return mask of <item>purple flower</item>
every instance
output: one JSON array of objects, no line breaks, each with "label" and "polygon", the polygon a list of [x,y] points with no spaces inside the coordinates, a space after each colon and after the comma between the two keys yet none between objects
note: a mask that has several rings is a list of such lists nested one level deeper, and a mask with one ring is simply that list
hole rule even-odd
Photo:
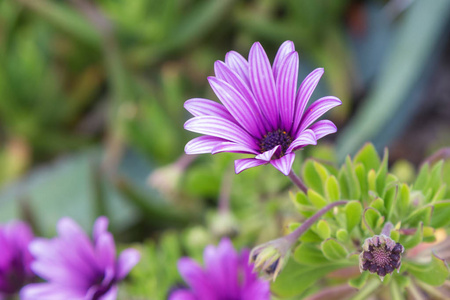
[{"label": "purple flower", "polygon": [[135,249],[127,249],[122,252],[118,259],[116,259],[116,249],[112,234],[107,231],[108,221],[107,217],[99,217],[96,221],[93,228],[93,242],[71,218],[63,218],[58,222],[57,229],[59,236],[52,239],[37,239],[31,243],[30,250],[35,259],[31,266],[33,271],[48,282],[44,283],[30,284],[21,290],[21,300],[58,300],[62,299],[81,300],[109,300],[116,299],[117,291],[117,283],[123,279],[136,264],[141,256]]},{"label": "purple flower", "polygon": [[19,221],[12,221],[5,225],[0,226],[0,299],[3,299],[17,292],[34,277],[34,275],[30,268],[32,257],[28,250],[29,244],[33,238],[33,234],[30,228],[26,223]]},{"label": "purple flower", "polygon": [[245,300],[269,300],[270,296],[269,283],[258,278],[256,274],[252,272],[253,266],[248,264],[249,256],[249,250],[243,250],[239,255],[234,249],[232,244],[229,239],[222,239],[217,248],[211,245],[205,248],[204,255],[205,268],[204,269],[196,262],[189,258],[181,258],[178,263],[178,268],[182,276],[191,289],[180,289],[176,290],[170,294],[169,300],[220,300],[224,299]]},{"label": "purple flower", "polygon": [[224,61],[215,61],[215,76],[208,78],[211,87],[223,105],[209,99],[194,98],[186,101],[184,106],[194,117],[185,122],[184,129],[205,135],[195,138],[186,144],[185,152],[189,154],[229,152],[255,155],[255,157],[235,160],[235,168],[236,174],[249,168],[270,163],[284,174],[289,175],[295,156],[295,151],[309,145],[315,145],[319,139],[326,135],[336,132],[336,127],[330,120],[315,121],[330,109],[341,104],[341,100],[331,96],[321,98],[305,109],[310,97],[324,72],[322,68],[316,69],[305,78],[297,91],[299,59],[292,41],[286,41],[280,46],[272,67],[262,46],[257,41],[251,48],[248,61],[235,51],[228,52]]}]

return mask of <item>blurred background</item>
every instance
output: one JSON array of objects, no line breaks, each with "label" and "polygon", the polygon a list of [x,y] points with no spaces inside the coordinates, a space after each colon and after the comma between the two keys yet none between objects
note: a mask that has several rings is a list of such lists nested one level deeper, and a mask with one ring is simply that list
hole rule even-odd
[{"label": "blurred background", "polygon": [[[255,168],[236,176],[233,172],[233,160],[240,155],[225,154],[183,157],[184,144],[196,135],[183,130],[183,124],[190,116],[183,108],[183,102],[192,97],[216,98],[205,79],[212,74],[214,60],[223,60],[227,51],[236,50],[246,57],[252,44],[259,40],[272,60],[282,41],[293,40],[300,54],[300,79],[319,66],[325,68],[325,74],[312,99],[335,94],[344,104],[326,116],[337,124],[339,132],[320,141],[319,146],[302,151],[302,155],[339,163],[349,154],[354,154],[366,141],[372,141],[380,152],[387,145],[394,172],[407,181],[413,177],[418,165],[433,152],[450,144],[450,0],[340,0],[239,1],[235,0],[66,0],[2,0],[0,8],[0,223],[19,217],[30,222],[38,235],[51,236],[55,234],[55,224],[61,216],[71,216],[88,231],[97,215],[107,215],[117,239],[124,243],[141,242],[147,254],[126,291],[132,295],[152,295],[156,299],[163,299],[168,291],[179,280],[175,262],[183,253],[199,257],[205,244],[216,242],[222,235],[235,236],[238,245],[247,247],[280,235],[285,222],[298,216],[289,214],[289,203],[285,200],[291,183],[270,166]],[[300,173],[302,157],[298,158],[294,169]]]}]

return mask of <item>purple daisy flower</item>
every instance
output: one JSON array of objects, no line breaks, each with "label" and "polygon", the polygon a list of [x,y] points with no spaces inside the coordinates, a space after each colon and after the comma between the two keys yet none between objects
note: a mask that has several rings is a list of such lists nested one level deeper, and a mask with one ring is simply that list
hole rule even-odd
[{"label": "purple daisy flower", "polygon": [[93,228],[93,242],[71,218],[62,218],[57,225],[58,237],[51,239],[38,238],[31,243],[30,250],[35,259],[31,266],[33,271],[48,282],[44,283],[30,284],[23,288],[21,292],[21,300],[58,300],[62,299],[81,300],[112,300],[117,298],[117,283],[122,280],[139,261],[140,255],[135,249],[125,249],[116,260],[116,249],[112,234],[107,231],[108,221],[107,217],[99,217],[96,221]]},{"label": "purple daisy flower", "polygon": [[30,265],[32,261],[32,257],[28,250],[29,244],[34,237],[31,229],[26,223],[19,221],[12,221],[5,225],[0,226],[0,299],[4,299],[18,292],[23,286],[34,278],[34,274],[31,270]]},{"label": "purple daisy flower", "polygon": [[220,300],[224,299],[247,300],[270,300],[270,294],[269,283],[258,278],[256,274],[252,272],[254,266],[248,264],[249,256],[249,251],[245,249],[239,254],[237,253],[229,239],[222,239],[217,248],[211,245],[205,248],[204,255],[205,268],[204,269],[195,261],[189,258],[183,258],[178,261],[178,268],[180,273],[190,288],[176,290],[170,294],[169,300]]},{"label": "purple daisy flower", "polygon": [[184,129],[205,135],[189,141],[184,149],[187,154],[230,152],[255,155],[255,157],[235,160],[235,170],[237,174],[249,168],[270,163],[285,175],[289,175],[295,156],[295,151],[309,145],[315,145],[319,139],[326,135],[336,132],[336,127],[330,120],[315,121],[330,109],[342,104],[338,98],[330,96],[324,97],[316,101],[306,109],[307,103],[325,70],[321,68],[316,69],[305,78],[297,91],[299,58],[292,41],[285,41],[279,49],[272,66],[264,50],[259,42],[254,43],[250,51],[248,61],[235,51],[228,52],[224,61],[215,61],[215,76],[208,78],[209,83],[222,104],[207,99],[195,98],[186,101],[184,106],[194,117],[185,122]]}]

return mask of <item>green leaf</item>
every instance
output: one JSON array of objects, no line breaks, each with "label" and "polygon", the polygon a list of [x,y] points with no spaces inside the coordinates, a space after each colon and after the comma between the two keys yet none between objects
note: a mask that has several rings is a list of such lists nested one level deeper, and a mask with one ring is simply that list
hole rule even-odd
[{"label": "green leaf", "polygon": [[376,175],[376,190],[379,196],[382,197],[384,196],[384,192],[386,185],[386,179],[388,168],[388,151],[386,147],[385,149],[383,159],[380,167]]},{"label": "green leaf", "polygon": [[377,210],[381,213],[383,214],[385,210],[384,200],[378,197],[371,202],[369,206]]},{"label": "green leaf", "polygon": [[345,247],[335,240],[330,238],[330,239],[325,240],[321,245],[322,251],[324,255],[328,260],[333,261],[340,260],[346,258],[348,254],[348,252],[345,248]]},{"label": "green leaf", "polygon": [[450,201],[444,201],[436,203],[432,206],[434,206],[433,214],[431,218],[431,226],[435,228],[439,228],[448,226],[450,223]]},{"label": "green leaf", "polygon": [[414,235],[410,236],[404,236],[406,235],[401,236],[400,242],[404,247],[405,249],[409,249],[414,247],[421,243],[423,239],[423,224],[424,223],[420,222]]},{"label": "green leaf", "polygon": [[339,229],[336,233],[336,237],[338,240],[339,241],[344,243],[348,241],[349,239],[349,235],[347,231],[347,230],[340,228],[342,229]]},{"label": "green leaf", "polygon": [[419,280],[433,286],[438,286],[442,285],[450,274],[447,263],[442,259],[438,258],[433,252],[431,262],[424,264],[420,264],[416,262],[408,261],[404,262],[406,268],[408,272],[414,276]]},{"label": "green leaf", "polygon": [[327,264],[329,263],[325,257],[324,256],[322,252],[317,246],[316,244],[310,243],[301,243],[295,250],[293,256],[293,257],[298,263],[306,265],[310,265]]},{"label": "green leaf", "polygon": [[315,169],[321,180],[321,182],[325,183],[329,175],[329,173],[328,171],[323,165],[316,161],[313,161],[313,165]]},{"label": "green leaf", "polygon": [[413,190],[423,190],[426,186],[428,181],[429,171],[429,165],[430,164],[426,163],[421,168],[415,182],[413,186]]},{"label": "green leaf", "polygon": [[271,284],[271,291],[277,296],[283,298],[298,296],[304,292],[315,283],[329,273],[338,269],[349,266],[349,263],[330,263],[325,265],[315,266],[307,266],[299,264],[293,259],[291,259],[280,274],[276,281]]},{"label": "green leaf", "polygon": [[349,185],[350,199],[360,199],[361,195],[361,187],[357,177],[351,160],[349,156],[347,156],[345,164],[346,168],[347,182],[348,180]]},{"label": "green leaf", "polygon": [[366,170],[368,171],[372,169],[376,171],[377,170],[378,170],[381,162],[378,154],[375,148],[372,143],[366,143],[360,151],[355,155],[354,162],[355,164],[359,162],[363,164]]},{"label": "green leaf", "polygon": [[423,221],[423,224],[427,226],[430,224],[431,217],[433,213],[433,206],[426,206],[417,209],[410,214],[403,222],[403,224],[407,224],[411,227],[416,227],[419,223],[419,222]]},{"label": "green leaf", "polygon": [[[381,215],[379,211],[373,208],[369,207],[370,208],[366,208],[363,214],[363,219],[364,217],[365,222],[361,223],[363,224],[363,228],[365,228],[371,231],[373,231],[377,226],[382,216]],[[369,226],[369,228],[366,227]]]},{"label": "green leaf", "polygon": [[329,224],[324,220],[320,220],[317,224],[316,229],[316,233],[324,240],[330,238],[331,234],[331,230]]},{"label": "green leaf", "polygon": [[386,214],[386,216],[387,220],[391,220],[392,215],[395,209],[394,209],[397,205],[396,206],[398,195],[398,186],[396,185],[387,190],[384,199],[384,203]]},{"label": "green leaf", "polygon": [[354,200],[349,202],[348,202],[344,208],[347,222],[347,228],[348,232],[352,232],[351,231],[354,227],[360,223],[363,209],[361,203],[358,201]]},{"label": "green leaf", "polygon": [[314,161],[310,159],[305,161],[303,168],[303,178],[307,187],[310,189],[312,189],[317,192],[322,193],[323,192],[322,183],[321,179],[314,166]]},{"label": "green leaf", "polygon": [[345,173],[345,168],[346,167],[342,166],[338,174],[338,179],[340,187],[341,193],[341,197],[343,197],[343,199],[348,199],[349,197],[349,185],[346,174]]},{"label": "green leaf", "polygon": [[363,272],[362,274],[357,277],[350,280],[349,281],[349,285],[357,289],[361,289],[366,283],[370,273],[368,272]]},{"label": "green leaf", "polygon": [[326,181],[325,186],[326,195],[330,202],[332,202],[336,201],[340,199],[340,190],[338,181],[335,176],[331,175]]},{"label": "green leaf", "polygon": [[442,176],[443,160],[441,160],[434,165],[431,171],[429,182],[430,187],[432,190],[434,195],[437,191],[438,191],[443,182],[442,180]]},{"label": "green leaf", "polygon": [[365,200],[367,198],[368,194],[368,186],[367,175],[365,167],[361,163],[357,163],[355,167],[355,172],[361,187],[361,195],[363,200]]},{"label": "green leaf", "polygon": [[407,214],[409,210],[410,204],[410,192],[409,188],[407,184],[402,184],[400,188],[400,192],[397,206],[397,210],[399,214],[399,218],[400,220],[404,218]]}]

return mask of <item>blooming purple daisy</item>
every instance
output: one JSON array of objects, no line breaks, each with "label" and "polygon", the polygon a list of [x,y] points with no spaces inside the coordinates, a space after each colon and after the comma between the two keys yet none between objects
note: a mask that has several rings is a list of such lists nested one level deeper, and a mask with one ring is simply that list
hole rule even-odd
[{"label": "blooming purple daisy", "polygon": [[0,299],[4,299],[18,292],[23,286],[34,278],[34,274],[31,270],[30,265],[32,261],[32,257],[28,250],[29,243],[30,243],[34,236],[30,228],[26,223],[19,221],[12,221],[5,225],[0,226]]},{"label": "blooming purple daisy", "polygon": [[279,49],[272,66],[264,50],[259,42],[254,43],[250,51],[248,61],[236,51],[228,52],[224,61],[215,61],[215,75],[207,79],[222,104],[207,99],[195,98],[186,101],[184,106],[194,117],[185,122],[184,129],[205,135],[195,138],[186,144],[185,152],[189,154],[229,152],[256,155],[254,157],[235,160],[235,172],[238,173],[249,168],[270,163],[285,175],[289,175],[295,156],[295,151],[309,145],[315,145],[319,139],[326,135],[336,132],[336,127],[330,120],[315,121],[330,109],[342,103],[338,98],[330,96],[324,97],[316,101],[305,110],[307,103],[325,70],[321,68],[316,69],[305,78],[297,91],[299,59],[292,41],[285,41]]},{"label": "blooming purple daisy", "polygon": [[33,271],[48,282],[44,283],[30,284],[23,288],[21,292],[21,300],[59,300],[63,299],[80,300],[112,300],[117,298],[117,283],[125,277],[140,259],[139,253],[134,249],[125,249],[116,260],[116,249],[112,234],[107,231],[108,221],[107,217],[99,217],[96,221],[93,228],[93,242],[71,218],[62,218],[57,225],[58,237],[51,239],[38,238],[31,243],[30,250],[35,259],[31,266]]},{"label": "blooming purple daisy", "polygon": [[256,274],[252,272],[253,266],[248,264],[249,256],[249,250],[243,250],[239,255],[234,249],[232,244],[229,239],[222,239],[217,248],[211,245],[205,248],[204,255],[205,268],[204,269],[196,262],[189,258],[183,258],[178,261],[178,268],[180,273],[190,288],[188,289],[179,289],[172,292],[169,297],[169,300],[220,300],[224,299],[247,300],[269,300],[270,296],[269,283],[258,278]]}]

